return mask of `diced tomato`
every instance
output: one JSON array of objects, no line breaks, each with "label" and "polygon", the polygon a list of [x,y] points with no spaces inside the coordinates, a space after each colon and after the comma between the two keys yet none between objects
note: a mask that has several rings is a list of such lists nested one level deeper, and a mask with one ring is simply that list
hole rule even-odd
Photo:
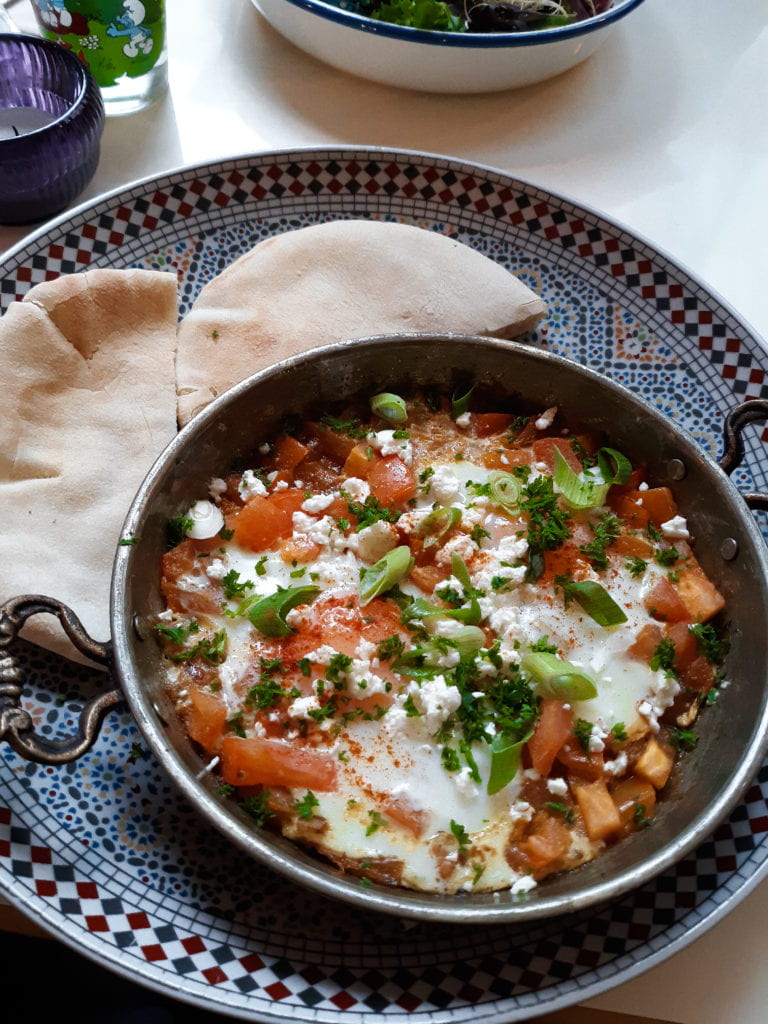
[{"label": "diced tomato", "polygon": [[516,845],[516,850],[522,858],[524,864],[537,876],[555,869],[570,847],[570,834],[562,819],[545,812],[539,812],[534,819],[532,829],[524,839]]},{"label": "diced tomato", "polygon": [[681,570],[678,581],[677,586],[680,597],[686,608],[689,619],[694,622],[704,622],[711,618],[723,609],[725,602],[723,597],[699,567],[696,565],[687,567]]},{"label": "diced tomato", "polygon": [[190,705],[186,713],[185,719],[189,736],[207,751],[212,753],[217,750],[221,742],[225,727],[227,714],[225,702],[219,694],[207,690],[191,689],[189,695]]},{"label": "diced tomato", "polygon": [[624,523],[627,530],[637,530],[644,531],[647,527],[649,520],[649,512],[639,499],[647,492],[640,492],[614,493],[612,488],[608,495],[608,503],[614,512]]},{"label": "diced tomato", "polygon": [[316,559],[322,551],[321,545],[315,542],[305,535],[300,534],[295,537],[287,537],[280,541],[280,557],[287,563],[293,563],[306,564]]},{"label": "diced tomato", "polygon": [[442,582],[450,576],[450,570],[446,567],[440,566],[434,563],[415,566],[411,570],[409,576],[412,583],[424,592],[431,594],[439,583]]},{"label": "diced tomato", "polygon": [[683,672],[697,656],[697,644],[695,636],[691,632],[687,622],[677,622],[670,625],[666,631],[666,635],[675,644],[675,654],[673,667],[677,673]]},{"label": "diced tomato", "polygon": [[638,534],[622,533],[610,547],[610,551],[619,555],[625,558],[639,558],[645,560],[651,559],[654,553],[654,546],[649,540]]},{"label": "diced tomato", "polygon": [[526,745],[532,766],[542,776],[548,776],[558,752],[572,733],[573,727],[573,710],[562,701],[552,700],[543,700],[541,712],[533,735]]},{"label": "diced tomato", "polygon": [[327,456],[314,456],[310,455],[301,464],[296,474],[305,489],[316,492],[325,491],[339,484],[339,475],[340,471],[338,463],[333,459]]},{"label": "diced tomato", "polygon": [[473,437],[483,438],[499,434],[507,430],[513,422],[514,418],[511,414],[501,413],[470,413],[470,431]]},{"label": "diced tomato", "polygon": [[663,621],[671,622],[686,621],[690,619],[689,612],[678,591],[667,578],[661,578],[647,593],[643,599],[643,604],[652,616]]},{"label": "diced tomato", "polygon": [[632,776],[619,782],[611,791],[611,796],[619,814],[623,826],[633,826],[638,807],[642,807],[642,815],[644,819],[650,819],[654,813],[656,798],[656,792],[653,786],[648,782]]},{"label": "diced tomato", "polygon": [[[161,590],[169,607],[176,612],[187,615],[214,615],[220,611],[221,601],[220,588],[200,572],[202,562],[198,556],[205,551],[210,551],[212,544],[220,544],[216,539],[196,540],[188,538],[162,556]],[[188,589],[180,583],[186,577],[194,577],[197,585]]]},{"label": "diced tomato", "polygon": [[677,515],[678,508],[671,491],[668,487],[663,486],[640,491],[634,492],[647,512],[651,521],[658,527]]},{"label": "diced tomato", "polygon": [[708,690],[714,685],[715,674],[714,667],[704,656],[697,656],[681,672],[680,681],[686,688],[700,692]]},{"label": "diced tomato", "polygon": [[594,751],[587,754],[575,738],[565,742],[557,754],[557,759],[566,769],[568,773],[578,778],[592,781],[603,777],[604,757],[602,751]]},{"label": "diced tomato", "polygon": [[389,796],[382,803],[382,815],[396,823],[417,838],[423,835],[426,828],[428,816],[424,811],[416,809],[407,798],[401,796],[397,797]]},{"label": "diced tomato", "polygon": [[308,447],[290,435],[283,434],[279,436],[275,442],[275,450],[266,461],[265,468],[271,471],[287,471],[295,469],[306,457],[309,451]]},{"label": "diced tomato", "polygon": [[222,740],[220,753],[222,778],[226,783],[236,786],[262,785],[267,787],[274,786],[285,786],[291,788],[308,788],[318,792],[336,790],[337,765],[332,756],[316,749],[279,740],[257,737],[241,737],[229,735]]},{"label": "diced tomato", "polygon": [[302,491],[290,488],[275,492],[266,497],[258,495],[253,496],[239,513],[232,518],[230,525],[234,530],[234,539],[237,544],[249,550],[258,551],[273,547],[282,539],[291,535],[293,531],[292,513],[300,509],[305,499]]},{"label": "diced tomato", "polygon": [[319,423],[308,423],[305,427],[306,434],[315,441],[318,454],[329,457],[339,466],[343,465],[345,461],[355,444],[355,440],[348,435],[340,431],[335,431]]},{"label": "diced tomato", "polygon": [[416,479],[412,470],[398,455],[390,455],[376,462],[371,469],[368,476],[368,481],[373,495],[381,504],[387,507],[402,508],[415,493],[416,489]]},{"label": "diced tomato", "polygon": [[601,778],[588,783],[578,783],[571,786],[583,818],[588,837],[593,841],[601,841],[619,829],[622,823],[618,810],[608,791],[606,784]]},{"label": "diced tomato", "polygon": [[515,466],[522,465],[530,465],[533,460],[533,454],[530,448],[499,448],[483,452],[480,461],[487,469],[496,469],[508,472],[512,472]]},{"label": "diced tomato", "polygon": [[628,657],[646,664],[650,662],[663,638],[663,633],[661,627],[655,624],[650,623],[643,626],[632,645],[627,650]]},{"label": "diced tomato", "polygon": [[356,444],[351,450],[344,463],[342,471],[344,477],[351,478],[367,479],[370,471],[374,463],[380,461],[380,457],[368,445]]},{"label": "diced tomato", "polygon": [[554,472],[554,459],[553,448],[558,448],[565,460],[576,474],[583,472],[583,466],[572,445],[571,439],[559,437],[544,437],[533,441],[532,448],[535,462],[540,462],[545,464],[549,473]]}]

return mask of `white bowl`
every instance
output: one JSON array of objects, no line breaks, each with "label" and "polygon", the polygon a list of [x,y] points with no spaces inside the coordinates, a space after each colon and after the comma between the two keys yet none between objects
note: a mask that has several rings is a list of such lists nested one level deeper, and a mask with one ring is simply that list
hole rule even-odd
[{"label": "white bowl", "polygon": [[380,22],[319,0],[251,0],[261,13],[284,37],[308,53],[337,68],[374,81],[403,88],[444,93],[479,93],[513,88],[541,81],[566,71],[590,56],[607,38],[618,21],[640,6],[643,0],[617,0],[606,13],[562,28],[516,33],[449,33],[408,28]]}]

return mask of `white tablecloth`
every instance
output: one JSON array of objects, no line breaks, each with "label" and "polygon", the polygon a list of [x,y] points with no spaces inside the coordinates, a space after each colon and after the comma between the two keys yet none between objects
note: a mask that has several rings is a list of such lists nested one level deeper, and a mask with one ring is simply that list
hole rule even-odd
[{"label": "white tablecloth", "polygon": [[[597,209],[668,252],[738,310],[764,338],[768,334],[768,0],[650,0],[617,27],[606,45],[584,64],[559,78],[518,91],[471,97],[424,95],[384,87],[345,75],[310,58],[277,35],[247,0],[168,0],[170,90],[164,101],[141,114],[107,121],[99,169],[81,200],[176,167],[256,151],[335,143],[423,150],[487,164]],[[763,966],[768,916],[768,881],[761,884],[723,920],[665,963],[591,1001],[587,1006],[690,1024],[762,1024],[768,1017],[768,975]],[[0,228],[0,254],[24,236],[26,229]],[[34,27],[26,0],[11,5],[11,13],[22,27]]]}]

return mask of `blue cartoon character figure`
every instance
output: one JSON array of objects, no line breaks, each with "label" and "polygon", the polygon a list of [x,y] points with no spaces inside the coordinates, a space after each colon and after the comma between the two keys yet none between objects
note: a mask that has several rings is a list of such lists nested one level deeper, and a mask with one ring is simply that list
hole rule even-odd
[{"label": "blue cartoon character figure", "polygon": [[139,0],[123,0],[124,13],[116,17],[115,21],[106,28],[107,35],[111,37],[127,37],[127,41],[123,47],[123,53],[128,57],[132,58],[150,53],[154,43],[151,29],[143,25],[146,15],[144,4]]},{"label": "blue cartoon character figure", "polygon": [[59,35],[71,34],[88,35],[88,22],[84,15],[78,12],[73,12],[68,9],[65,0],[36,0],[37,15],[42,27],[49,32]]}]

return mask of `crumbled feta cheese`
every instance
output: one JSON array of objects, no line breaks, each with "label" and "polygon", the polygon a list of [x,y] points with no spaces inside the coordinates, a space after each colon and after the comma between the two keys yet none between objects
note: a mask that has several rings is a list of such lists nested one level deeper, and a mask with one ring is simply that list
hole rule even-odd
[{"label": "crumbled feta cheese", "polygon": [[267,493],[267,489],[264,483],[253,470],[248,469],[244,471],[240,482],[237,487],[240,495],[245,501],[254,496],[265,496]]},{"label": "crumbled feta cheese", "polygon": [[690,540],[690,535],[687,525],[686,519],[680,515],[676,515],[671,519],[661,524],[661,530],[662,534],[666,539],[675,540]]},{"label": "crumbled feta cheese", "polygon": [[537,430],[546,430],[552,425],[557,411],[557,406],[548,409],[535,420],[535,426]]},{"label": "crumbled feta cheese", "polygon": [[469,427],[471,422],[471,414],[468,412],[464,412],[455,419],[455,424],[460,428],[465,429]]},{"label": "crumbled feta cheese", "polygon": [[335,499],[334,493],[327,493],[314,495],[303,502],[302,507],[303,511],[311,514],[323,511],[331,505]]},{"label": "crumbled feta cheese", "polygon": [[604,765],[604,772],[610,775],[617,776],[623,775],[626,771],[628,766],[628,759],[625,751],[621,751],[616,758],[610,761],[606,761]]},{"label": "crumbled feta cheese", "polygon": [[410,440],[406,438],[394,438],[395,430],[383,430],[375,433],[371,438],[373,447],[377,449],[383,457],[390,455],[396,455],[401,458],[403,462],[409,465],[413,462],[413,449]]},{"label": "crumbled feta cheese", "polygon": [[340,485],[340,490],[353,501],[364,501],[370,494],[370,487],[367,481],[357,477],[349,477]]},{"label": "crumbled feta cheese", "polygon": [[221,496],[227,489],[227,484],[225,480],[221,478],[213,478],[209,484],[209,494],[212,500],[218,502]]},{"label": "crumbled feta cheese", "polygon": [[511,895],[522,895],[531,891],[537,886],[537,883],[531,875],[523,875],[515,880],[512,884],[510,889]]},{"label": "crumbled feta cheese", "polygon": [[511,819],[516,822],[529,822],[533,819],[534,810],[531,804],[526,801],[520,800],[516,800],[510,807],[509,814]]},{"label": "crumbled feta cheese", "polygon": [[209,578],[216,580],[221,580],[227,574],[228,570],[226,562],[223,559],[215,558],[210,560],[206,567],[206,572]]},{"label": "crumbled feta cheese", "polygon": [[546,784],[549,792],[554,795],[561,796],[567,795],[569,789],[567,781],[564,778],[558,777],[548,779]]},{"label": "crumbled feta cheese", "polygon": [[435,470],[429,481],[429,496],[442,505],[447,506],[453,503],[459,495],[461,490],[459,479],[451,468],[440,464]]}]

